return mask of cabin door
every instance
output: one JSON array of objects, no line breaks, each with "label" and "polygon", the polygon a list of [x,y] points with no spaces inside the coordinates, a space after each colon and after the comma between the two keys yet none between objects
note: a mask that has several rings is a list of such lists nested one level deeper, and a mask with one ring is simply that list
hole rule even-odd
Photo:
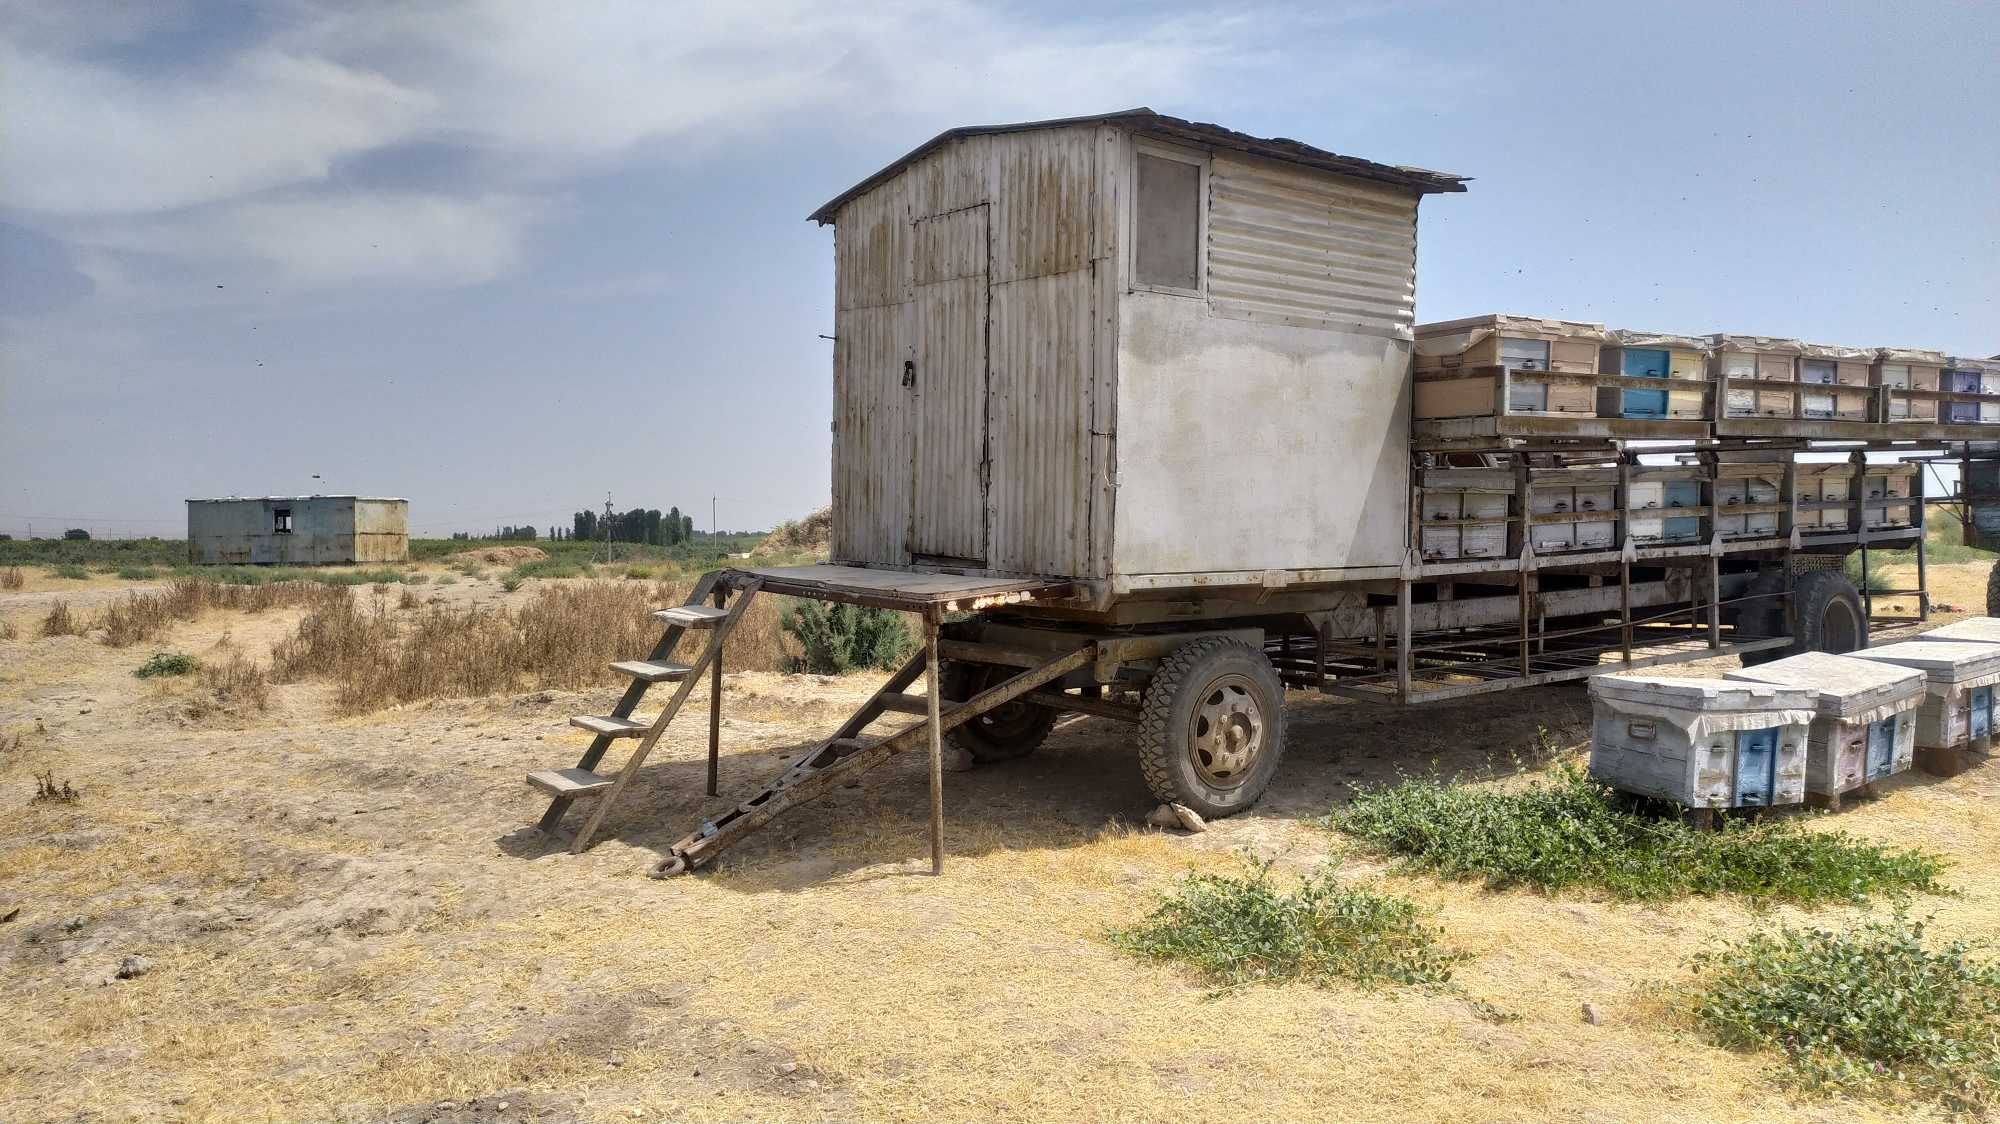
[{"label": "cabin door", "polygon": [[915,326],[912,354],[903,373],[911,435],[911,507],[907,543],[914,562],[985,564],[986,556],[988,336],[990,263],[988,205],[981,205],[915,220],[912,242]]}]

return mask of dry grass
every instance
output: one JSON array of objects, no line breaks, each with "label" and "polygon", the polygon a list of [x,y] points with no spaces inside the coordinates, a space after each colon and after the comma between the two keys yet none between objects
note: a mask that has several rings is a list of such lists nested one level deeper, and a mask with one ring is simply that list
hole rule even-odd
[{"label": "dry grass", "polygon": [[255,613],[282,606],[317,605],[336,599],[347,600],[347,592],[339,587],[303,582],[281,582],[258,585],[221,584],[197,578],[183,578],[170,583],[165,589],[153,592],[133,592],[106,610],[102,623],[105,644],[117,648],[154,639],[176,622],[192,621],[207,609],[221,609]]},{"label": "dry grass", "polygon": [[0,590],[21,590],[25,583],[25,575],[19,566],[10,566],[4,569],[0,569]]},{"label": "dry grass", "polygon": [[54,637],[70,635],[80,635],[87,629],[80,615],[73,612],[66,600],[55,600],[40,626],[40,634],[44,637]]},{"label": "dry grass", "polygon": [[[426,698],[483,696],[523,690],[595,688],[623,682],[607,666],[615,660],[641,658],[655,645],[662,626],[649,615],[654,609],[684,601],[691,584],[587,581],[544,584],[521,609],[433,605],[392,617],[381,594],[370,608],[344,596],[317,600],[294,633],[273,648],[273,677],[282,682],[327,678],[338,686],[338,706],[344,713],[360,713]],[[776,597],[755,600],[730,639],[726,657],[730,670],[778,670],[789,664]],[[689,636],[679,656],[692,659],[704,637]]]}]

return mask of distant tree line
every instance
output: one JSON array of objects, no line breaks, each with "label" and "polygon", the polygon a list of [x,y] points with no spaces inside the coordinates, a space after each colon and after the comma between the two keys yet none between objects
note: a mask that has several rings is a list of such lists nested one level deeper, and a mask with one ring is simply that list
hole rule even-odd
[{"label": "distant tree line", "polygon": [[587,510],[575,512],[569,537],[581,540],[604,540],[669,546],[689,541],[693,538],[693,518],[680,513],[675,507],[664,513],[656,509],[635,509],[606,516],[598,512]]}]

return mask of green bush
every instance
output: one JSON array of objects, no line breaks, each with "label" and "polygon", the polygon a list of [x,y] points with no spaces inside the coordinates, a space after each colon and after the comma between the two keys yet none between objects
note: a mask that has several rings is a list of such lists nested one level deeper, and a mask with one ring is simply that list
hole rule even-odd
[{"label": "green bush", "polygon": [[1724,1046],[1782,1050],[1792,1076],[1808,1090],[1875,1093],[1916,1092],[1968,1109],[1990,1108],[2000,1087],[2000,964],[1973,958],[1965,942],[1927,946],[1924,925],[1898,913],[1893,919],[1867,922],[1843,932],[1785,926],[1774,932],[1757,932],[1695,957],[1688,1004],[1697,1020]]},{"label": "green bush", "polygon": [[1846,556],[1843,562],[1843,573],[1857,589],[1873,593],[1883,593],[1895,587],[1885,573],[1885,566],[1891,563],[1883,554],[1871,552],[1870,563],[1865,584],[1862,577],[1859,551]]},{"label": "green bush", "polygon": [[[564,558],[551,558],[520,564],[512,569],[512,577],[519,579],[539,578],[544,579],[563,579],[589,576],[591,571],[588,563]],[[476,578],[484,576],[484,572],[476,568],[460,571],[468,576]]]},{"label": "green bush", "polygon": [[785,611],[781,618],[781,628],[798,642],[803,653],[795,669],[821,674],[842,674],[852,670],[867,668],[891,669],[897,666],[917,644],[901,615],[893,611],[836,603],[801,600]]},{"label": "green bush", "polygon": [[1191,874],[1141,924],[1111,933],[1112,943],[1141,957],[1184,964],[1207,983],[1227,987],[1253,983],[1307,982],[1322,986],[1343,980],[1367,987],[1380,984],[1441,985],[1450,982],[1453,966],[1464,956],[1439,945],[1440,930],[1422,923],[1420,908],[1410,900],[1342,884],[1331,869],[1319,871],[1286,893],[1273,884],[1267,862],[1242,875]]},{"label": "green bush", "polygon": [[523,579],[517,576],[510,575],[502,579],[500,583],[504,592],[510,593],[519,589],[523,583]]},{"label": "green bush", "polygon": [[84,565],[79,563],[61,563],[50,567],[50,574],[55,577],[73,580],[87,580],[90,576],[88,571]]},{"label": "green bush", "polygon": [[176,677],[191,674],[199,669],[199,663],[195,658],[183,653],[160,651],[153,654],[133,673],[135,677],[146,679],[161,677]]},{"label": "green bush", "polygon": [[162,573],[159,569],[149,566],[125,566],[119,568],[115,571],[117,577],[124,580],[141,581],[157,579]]},{"label": "green bush", "polygon": [[1878,891],[1937,890],[1942,860],[1920,851],[1893,850],[1837,832],[1811,829],[1801,819],[1727,820],[1720,831],[1697,830],[1674,818],[1659,818],[1637,811],[1575,765],[1564,765],[1551,782],[1517,792],[1496,792],[1421,778],[1358,793],[1350,805],[1331,814],[1330,824],[1404,858],[1409,867],[1455,878],[1480,878],[1493,888],[1528,886],[1544,893],[1579,886],[1597,887],[1621,898],[1643,900],[1725,893],[1810,904],[1831,901],[1862,901]]}]

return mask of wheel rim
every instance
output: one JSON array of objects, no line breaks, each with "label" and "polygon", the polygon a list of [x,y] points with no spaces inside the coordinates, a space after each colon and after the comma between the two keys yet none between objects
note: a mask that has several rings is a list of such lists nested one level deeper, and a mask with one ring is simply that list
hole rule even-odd
[{"label": "wheel rim", "polygon": [[1230,789],[1243,785],[1265,744],[1266,724],[1255,682],[1244,676],[1232,674],[1213,680],[1203,691],[1189,719],[1189,761],[1203,782],[1215,788]]},{"label": "wheel rim", "polygon": [[1826,651],[1833,653],[1851,652],[1860,647],[1858,620],[1850,605],[1837,600],[1828,604],[1822,618],[1822,636]]}]

